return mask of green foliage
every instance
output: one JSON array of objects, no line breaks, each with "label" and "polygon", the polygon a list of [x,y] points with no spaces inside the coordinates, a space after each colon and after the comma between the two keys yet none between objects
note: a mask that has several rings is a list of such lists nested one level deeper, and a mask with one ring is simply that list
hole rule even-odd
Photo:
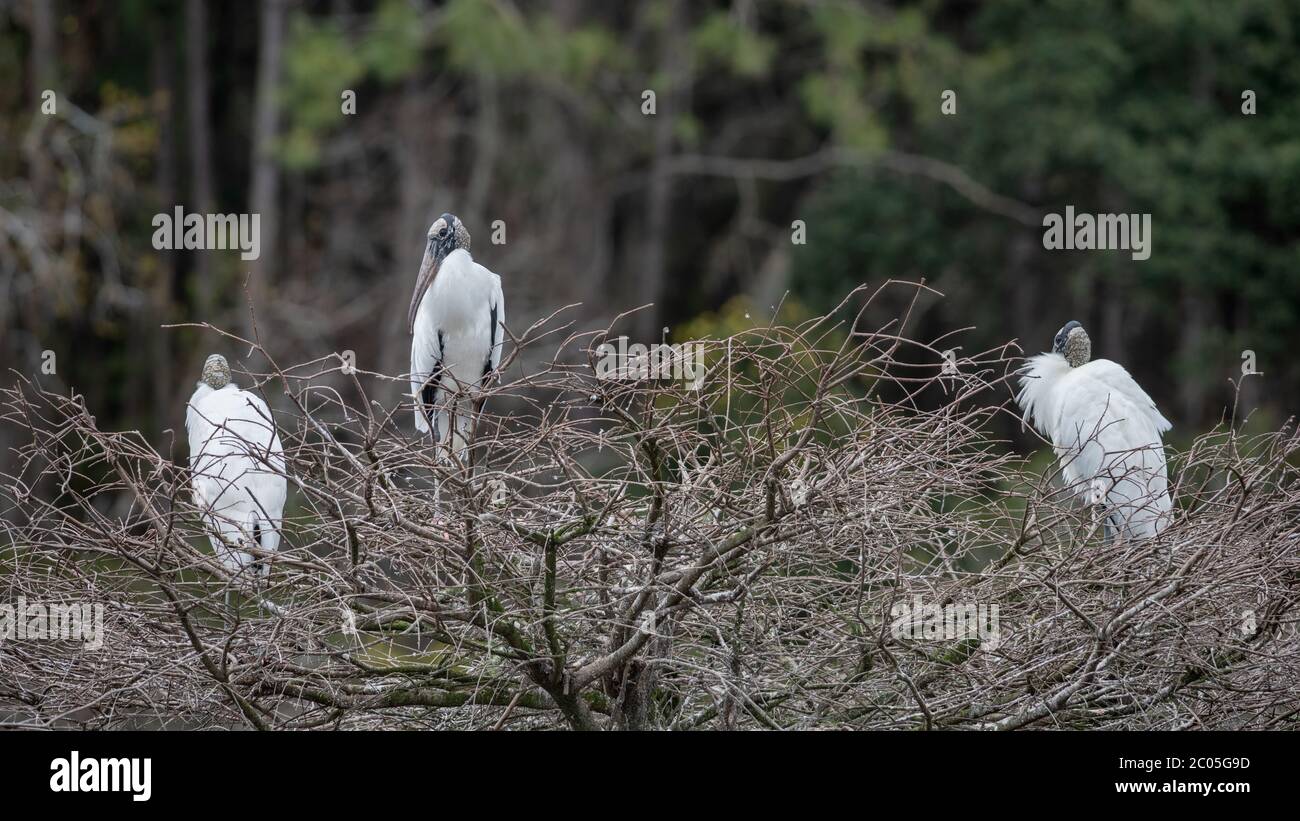
[{"label": "green foliage", "polygon": [[438,37],[447,50],[450,65],[474,74],[489,74],[506,79],[526,78],[559,80],[582,86],[593,81],[599,71],[623,64],[625,56],[612,32],[597,26],[582,26],[567,31],[550,15],[541,13],[527,18],[512,7],[480,0],[454,0],[447,6]]},{"label": "green foliage", "polygon": [[368,71],[384,82],[391,83],[406,77],[416,70],[426,42],[426,29],[416,7],[403,0],[385,0],[377,9],[367,34],[359,43],[358,52]]},{"label": "green foliage", "polygon": [[[987,345],[1009,336],[1002,312],[1022,288],[1034,287],[1048,316],[1010,318],[1038,334],[1075,314],[1087,322],[1106,303],[1123,305],[1132,343],[1158,339],[1172,366],[1138,364],[1135,372],[1143,383],[1198,384],[1221,393],[1240,349],[1253,348],[1285,385],[1300,381],[1288,344],[1300,315],[1300,207],[1293,193],[1300,176],[1300,62],[1294,58],[1300,7],[1266,2],[1115,5],[1107,2],[1045,3],[1024,1],[985,5],[958,30],[940,32],[942,17],[830,7],[813,13],[831,71],[806,77],[802,89],[812,117],[829,126],[840,144],[869,147],[905,140],[906,150],[948,161],[988,188],[1058,214],[1068,205],[1094,213],[1151,213],[1153,225],[1152,256],[1139,262],[1126,253],[1045,252],[1040,229],[984,211],[923,177],[887,173],[847,175],[819,188],[808,205],[809,244],[794,254],[794,289],[817,311],[863,280],[924,273],[949,295],[942,322],[978,325]],[[1206,306],[1201,322],[1219,326],[1184,347],[1186,298]],[[944,117],[938,109],[943,88],[957,91],[958,114]],[[1240,111],[1245,88],[1257,93],[1258,114]],[[883,119],[891,124],[887,136],[874,127]],[[1205,368],[1211,358],[1225,367]]]},{"label": "green foliage", "polygon": [[376,11],[374,19],[359,38],[352,38],[331,20],[316,18],[301,12],[294,15],[285,54],[281,100],[289,124],[279,146],[279,158],[288,168],[305,169],[318,164],[322,137],[341,124],[347,115],[342,112],[342,95],[345,90],[358,91],[358,85],[371,76],[384,83],[392,83],[416,71],[426,40],[425,29],[417,12],[410,4],[399,0],[385,0]]},{"label": "green foliage", "polygon": [[738,26],[729,14],[719,11],[711,14],[697,25],[692,35],[692,44],[707,65],[719,64],[741,77],[753,78],[763,76],[769,69],[776,47],[772,39]]},{"label": "green foliage", "polygon": [[847,172],[832,179],[806,206],[807,243],[794,246],[793,263],[796,291],[807,304],[821,311],[832,307],[850,290],[863,282],[881,282],[892,277],[915,280],[940,270],[949,260],[958,237],[949,242],[916,242],[916,236],[940,237],[944,232],[944,220],[956,205],[940,192],[919,190],[894,177],[881,174]]},{"label": "green foliage", "polygon": [[867,151],[884,149],[892,140],[888,123],[896,119],[891,97],[936,99],[939,91],[954,81],[961,71],[956,47],[931,33],[929,21],[920,9],[893,10],[850,4],[818,5],[811,10],[811,23],[819,38],[824,65],[809,71],[801,82],[802,99],[813,120],[830,128],[838,143]]},{"label": "green foliage", "polygon": [[[580,0],[562,7],[469,0],[432,4],[379,0],[356,6],[290,4],[282,55],[278,156],[294,201],[276,281],[306,282],[328,268],[327,312],[390,273],[386,249],[335,247],[321,237],[366,236],[385,244],[402,197],[358,180],[391,180],[398,145],[423,138],[427,123],[391,115],[410,95],[442,94],[451,146],[421,169],[448,200],[466,200],[466,169],[490,171],[487,208],[505,219],[562,214],[530,272],[561,279],[574,252],[611,272],[640,265],[658,130],[638,112],[643,89],[660,90],[660,116],[671,118],[666,270],[656,302],[670,326],[761,281],[779,290],[781,270],[758,272],[795,218],[807,222],[808,243],[793,247],[791,285],[808,314],[823,312],[859,283],[924,277],[948,297],[918,313],[924,337],[974,325],[967,347],[991,347],[1013,337],[1035,351],[1067,317],[1096,324],[1099,354],[1121,359],[1167,410],[1180,433],[1208,424],[1226,403],[1242,348],[1256,351],[1264,377],[1251,382],[1257,404],[1281,419],[1294,410],[1300,365],[1289,349],[1300,314],[1300,133],[1300,6],[1268,0],[1110,3],[1104,0],[1009,0],[990,5],[941,0],[904,4],[769,2],[753,4],[649,2],[630,10]],[[0,88],[0,143],[19,149],[0,153],[4,209],[18,215],[33,192],[31,156],[45,156],[60,169],[34,208],[52,232],[76,222],[56,216],[82,207],[101,237],[0,235],[13,248],[13,271],[35,271],[28,248],[44,248],[67,263],[66,278],[39,282],[40,300],[9,315],[41,317],[2,341],[44,338],[52,316],[120,346],[142,343],[116,323],[152,328],[186,317],[214,290],[223,306],[243,305],[241,261],[214,254],[203,288],[193,282],[194,255],[179,255],[173,284],[149,243],[151,213],[193,195],[185,18],[147,0],[64,8],[58,16],[60,97],[112,127],[107,160],[65,105],[59,111],[66,138],[34,133],[27,15],[0,19],[0,75],[19,79]],[[248,153],[262,33],[209,6],[210,159],[223,209],[247,201]],[[1154,223],[1152,259],[1136,262],[1125,253],[1044,252],[1041,229],[973,203],[950,185],[955,174],[1038,211],[1150,212]],[[313,175],[330,140],[344,133],[367,142],[364,158],[323,178]],[[630,278],[610,274],[598,294],[564,294],[602,311],[630,305]],[[827,148],[854,148],[863,168],[834,170],[798,162]],[[112,190],[80,193],[78,173],[112,166]],[[323,346],[347,350],[374,314],[353,321]],[[950,176],[901,167],[901,152],[934,163]],[[326,184],[372,197],[344,210]],[[358,92],[356,123],[341,111],[344,90]],[[486,115],[500,140],[494,148],[478,144]],[[956,116],[940,112],[941,93],[956,92]],[[1244,89],[1256,93],[1258,114],[1240,112]],[[372,139],[392,128],[416,130],[393,141]],[[736,319],[735,303],[708,320]],[[770,161],[749,177],[746,159]],[[1198,410],[1188,388],[1210,394]],[[192,350],[172,347],[179,369]],[[135,381],[120,388],[126,397],[142,393]],[[480,104],[489,89],[500,105]]]},{"label": "green foliage", "polygon": [[[792,330],[805,325],[814,315],[795,299],[783,302],[774,316],[771,311],[759,311],[746,296],[737,296],[727,302],[719,311],[706,313],[679,327],[672,336],[678,342],[730,339],[730,346],[719,346],[705,352],[705,366],[708,373],[729,375],[712,377],[728,379],[731,390],[718,393],[712,409],[717,419],[726,419],[728,425],[744,426],[767,414],[760,391],[770,391],[775,412],[798,428],[812,422],[811,404],[816,392],[820,366],[832,360],[845,341],[844,328],[823,326],[807,336],[796,335]],[[767,375],[760,373],[753,363],[778,358],[789,365],[783,384],[764,385]],[[822,427],[831,434],[818,437],[823,440],[846,433],[847,429],[835,417],[823,420]],[[839,390],[852,390],[851,384]]]},{"label": "green foliage", "polygon": [[296,15],[292,22],[290,39],[285,58],[283,101],[291,123],[281,145],[280,157],[289,168],[307,168],[319,162],[320,135],[342,122],[341,96],[344,89],[353,88],[365,71],[365,67],[341,30],[329,21],[317,22],[304,15]]}]

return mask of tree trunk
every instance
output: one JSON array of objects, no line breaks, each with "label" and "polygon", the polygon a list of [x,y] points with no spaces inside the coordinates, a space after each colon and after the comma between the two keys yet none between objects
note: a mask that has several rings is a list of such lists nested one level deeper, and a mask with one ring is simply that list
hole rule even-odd
[{"label": "tree trunk", "polygon": [[680,0],[672,0],[666,25],[661,36],[658,75],[668,78],[666,87],[657,90],[656,111],[652,120],[653,151],[646,197],[646,226],[642,256],[641,275],[635,286],[637,306],[653,302],[656,306],[639,313],[635,322],[636,336],[646,342],[658,339],[660,321],[663,315],[660,303],[664,293],[673,185],[669,165],[673,148],[674,127],[677,116],[689,108],[689,81],[690,71],[682,45],[685,38],[685,15]]},{"label": "tree trunk", "polygon": [[[186,0],[186,55],[187,105],[189,142],[191,210],[204,214],[216,211],[211,150],[211,116],[208,96],[210,87],[207,46],[208,42],[207,12],[205,0]],[[206,254],[197,254],[195,261],[197,317],[209,321],[213,318],[216,290],[212,277],[211,258]]]},{"label": "tree trunk", "polygon": [[[54,88],[56,81],[56,2],[42,0],[30,0],[29,13],[31,40],[31,51],[29,55],[30,100],[34,116],[40,118],[46,117],[41,111],[42,95],[45,90],[52,90],[61,96],[63,90]],[[52,165],[44,151],[35,151],[28,154],[31,183],[36,206],[34,211],[40,214],[43,210],[42,206],[54,185],[54,176]]]},{"label": "tree trunk", "polygon": [[[1246,419],[1259,405],[1259,396],[1258,383],[1260,375],[1247,376],[1242,373],[1241,366],[1244,361],[1240,355],[1246,347],[1245,345],[1230,362],[1230,367],[1235,371],[1230,377],[1240,385],[1237,403],[1237,419]],[[1251,325],[1251,314],[1249,300],[1244,294],[1238,294],[1235,301],[1233,323],[1234,339],[1245,340],[1249,338]],[[1255,362],[1257,372],[1267,372],[1262,363]]]},{"label": "tree trunk", "polygon": [[[151,353],[152,365],[147,369],[134,369],[146,384],[131,392],[139,417],[154,418],[164,414],[173,398],[171,335],[159,327],[170,320],[170,309],[177,268],[177,250],[159,250],[159,263],[151,290],[150,306],[146,310],[152,321],[136,331],[142,335]],[[171,210],[177,201],[177,157],[173,105],[176,95],[174,30],[169,2],[161,2],[153,24],[153,52],[151,64],[152,107],[158,126],[159,139],[155,170],[155,184],[162,210]],[[141,401],[150,396],[148,406]],[[206,252],[200,251],[196,255],[202,258]]]},{"label": "tree trunk", "polygon": [[406,373],[409,368],[410,337],[407,330],[407,308],[415,283],[415,275],[423,253],[425,233],[433,219],[433,205],[438,199],[438,192],[431,181],[440,178],[439,158],[453,150],[443,120],[429,116],[427,88],[417,74],[406,81],[398,104],[395,158],[399,176],[398,192],[399,218],[393,221],[392,230],[394,276],[393,315],[386,325],[380,347],[381,368],[392,368],[395,373]]},{"label": "tree trunk", "polygon": [[[250,213],[260,214],[260,256],[250,265],[249,292],[255,308],[265,308],[275,268],[278,230],[278,202],[279,170],[273,156],[274,143],[278,132],[279,116],[276,94],[279,83],[286,0],[265,0],[261,7],[259,49],[252,146],[252,169]],[[251,337],[252,325],[250,316],[247,327]]]},{"label": "tree trunk", "polygon": [[1198,366],[1204,353],[1204,331],[1209,315],[1206,298],[1187,287],[1181,296],[1181,318],[1179,322],[1181,333],[1179,360],[1184,370],[1179,397],[1183,424],[1186,430],[1198,424],[1206,395],[1204,369]]},{"label": "tree trunk", "polygon": [[46,89],[52,89],[55,83],[56,49],[56,3],[51,0],[29,0],[29,14],[31,37],[30,69],[31,99],[39,105],[41,93]]}]

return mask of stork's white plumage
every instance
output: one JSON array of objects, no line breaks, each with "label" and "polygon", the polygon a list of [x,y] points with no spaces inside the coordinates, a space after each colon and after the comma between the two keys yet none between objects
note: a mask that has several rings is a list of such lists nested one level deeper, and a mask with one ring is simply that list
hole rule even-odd
[{"label": "stork's white plumage", "polygon": [[255,545],[266,551],[277,551],[287,487],[283,449],[267,406],[262,399],[230,382],[230,369],[224,357],[212,355],[204,365],[203,376],[189,402],[186,417],[194,498],[201,511],[215,552],[225,566],[234,574],[253,563],[256,574],[263,576],[270,571],[265,562],[255,562],[253,556],[233,545]]},{"label": "stork's white plumage", "polygon": [[[449,432],[451,447],[463,458],[475,420],[476,398],[499,366],[504,339],[505,311],[500,277],[474,261],[470,254],[470,237],[462,222],[452,214],[443,214],[429,229],[425,252],[408,316],[409,329],[413,336],[410,369],[411,389],[415,402],[415,426],[421,433],[429,433],[432,425],[437,442],[448,441]],[[455,431],[449,431],[448,414],[455,417]]]},{"label": "stork's white plumage", "polygon": [[1022,376],[1018,402],[1035,428],[1050,440],[1059,459],[1066,485],[1089,500],[1105,506],[1108,532],[1116,531],[1138,538],[1157,535],[1170,521],[1172,504],[1168,491],[1167,470],[1161,435],[1172,427],[1153,401],[1121,365],[1104,359],[1090,361],[1091,344],[1081,324],[1071,321],[1058,332],[1051,352],[1032,357]]}]

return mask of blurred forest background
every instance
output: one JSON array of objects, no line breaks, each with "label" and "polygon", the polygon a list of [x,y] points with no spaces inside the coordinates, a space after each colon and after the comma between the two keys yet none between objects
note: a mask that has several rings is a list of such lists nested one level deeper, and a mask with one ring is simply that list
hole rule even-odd
[{"label": "blurred forest background", "polygon": [[[1157,401],[1183,440],[1221,420],[1241,373],[1243,350],[1254,350],[1261,375],[1247,380],[1241,407],[1273,426],[1295,411],[1300,390],[1300,195],[1300,2],[1256,0],[862,3],[825,0],[606,3],[593,0],[341,0],[216,3],[203,0],[0,0],[0,362],[49,386],[82,392],[104,428],[139,429],[156,442],[182,423],[184,404],[208,352],[242,356],[210,333],[161,325],[205,321],[237,332],[248,326],[243,284],[249,282],[265,344],[283,364],[354,350],[358,368],[398,375],[408,370],[406,311],[428,225],[443,210],[459,214],[474,235],[475,258],[502,275],[513,331],[571,302],[582,327],[602,327],[625,309],[655,304],[618,326],[643,342],[764,322],[779,303],[790,318],[823,313],[858,284],[922,278],[947,296],[918,302],[910,333],[928,341],[953,331],[966,356],[1017,338],[1027,354],[1045,349],[1063,322],[1078,318],[1091,329],[1095,355],[1121,361]],[[199,213],[261,213],[262,257],[248,264],[234,251],[155,251],[151,218],[178,205]],[[1083,212],[1152,213],[1152,254],[1043,250],[1042,216],[1070,205]],[[872,309],[879,324],[906,307],[903,294]],[[492,221],[505,222],[506,243],[490,243]],[[44,90],[55,91],[57,114],[41,113]],[[56,374],[40,374],[45,350],[57,355]],[[792,243],[793,221],[806,224],[806,244]],[[955,91],[955,114],[941,112],[944,90]],[[342,113],[344,91],[355,90],[355,114]],[[1255,93],[1256,114],[1243,114],[1243,91]],[[655,114],[643,114],[644,91],[655,91]]]}]

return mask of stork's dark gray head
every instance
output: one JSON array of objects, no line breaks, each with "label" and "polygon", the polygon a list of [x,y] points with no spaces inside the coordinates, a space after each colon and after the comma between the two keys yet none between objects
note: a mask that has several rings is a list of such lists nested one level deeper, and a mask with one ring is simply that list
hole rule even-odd
[{"label": "stork's dark gray head", "polygon": [[1091,345],[1089,337],[1080,322],[1072,320],[1062,327],[1055,336],[1052,351],[1063,355],[1071,367],[1078,367],[1089,362],[1091,355]]},{"label": "stork's dark gray head", "polygon": [[212,354],[205,360],[201,375],[200,384],[205,384],[215,390],[219,390],[231,382],[231,371],[226,359],[221,354]]},{"label": "stork's dark gray head", "polygon": [[427,241],[408,315],[408,332],[413,332],[415,317],[424,294],[436,276],[438,270],[445,258],[454,251],[459,250],[469,251],[471,243],[469,232],[459,218],[449,213],[443,213],[430,227],[427,233]]},{"label": "stork's dark gray head", "polygon": [[430,248],[440,253],[440,258],[443,258],[454,250],[462,249],[469,252],[471,241],[469,233],[460,219],[451,213],[444,213],[430,226],[427,236]]}]

